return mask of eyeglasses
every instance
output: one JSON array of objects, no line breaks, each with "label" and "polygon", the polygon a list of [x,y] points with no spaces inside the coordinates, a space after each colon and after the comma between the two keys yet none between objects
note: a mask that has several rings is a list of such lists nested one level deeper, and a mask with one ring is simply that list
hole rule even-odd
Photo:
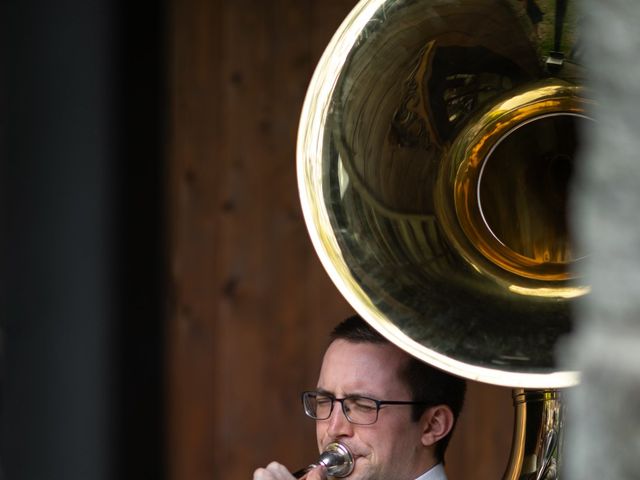
[{"label": "eyeglasses", "polygon": [[302,400],[305,413],[307,416],[316,420],[323,420],[327,419],[331,416],[335,402],[340,402],[342,407],[342,411],[349,422],[358,425],[369,425],[373,424],[377,421],[380,408],[384,405],[426,405],[428,402],[400,401],[377,400],[372,398],[356,395],[351,395],[344,398],[337,398],[331,394],[314,391],[306,391],[302,393]]}]

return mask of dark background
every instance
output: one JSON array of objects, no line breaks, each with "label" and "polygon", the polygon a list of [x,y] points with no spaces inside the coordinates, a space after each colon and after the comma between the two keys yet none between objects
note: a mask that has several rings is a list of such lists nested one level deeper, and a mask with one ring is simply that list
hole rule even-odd
[{"label": "dark background", "polygon": [[5,272],[3,339],[2,469],[7,478],[42,479],[161,478],[166,470],[164,361],[166,314],[166,131],[167,7],[162,1],[150,5],[103,0],[46,2],[28,0],[6,4],[3,24],[9,33],[3,75],[8,87],[7,155],[3,164],[3,265]]},{"label": "dark background", "polygon": [[[249,479],[254,469],[276,458],[295,470],[316,459],[313,423],[302,416],[298,392],[314,385],[328,330],[351,311],[323,271],[309,242],[298,201],[295,173],[295,139],[302,103],[313,69],[335,29],[355,3],[350,0],[272,0],[123,2],[103,0],[64,2],[22,1],[3,6],[8,41],[0,53],[7,59],[0,106],[5,104],[0,142],[10,161],[2,162],[3,247],[2,386],[2,479]],[[449,479],[500,477],[506,464],[511,433],[512,412],[508,389],[471,383],[468,404],[448,455]]]}]

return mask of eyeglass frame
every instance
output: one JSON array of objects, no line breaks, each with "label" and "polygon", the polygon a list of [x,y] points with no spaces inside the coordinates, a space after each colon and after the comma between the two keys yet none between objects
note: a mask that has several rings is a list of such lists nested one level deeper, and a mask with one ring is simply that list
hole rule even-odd
[{"label": "eyeglass frame", "polygon": [[[303,391],[301,394],[301,398],[305,415],[315,420],[326,420],[330,418],[333,412],[335,401],[339,402],[343,413],[348,422],[355,425],[372,425],[376,423],[379,417],[379,413],[381,406],[386,405],[433,405],[429,402],[419,401],[407,401],[381,400],[361,395],[348,395],[342,398],[339,398],[329,393],[320,391]],[[346,411],[344,402],[351,399],[363,399],[373,401],[376,405],[376,411],[375,420],[370,423],[364,423],[354,422]],[[310,415],[304,398],[309,394],[323,395],[332,400],[328,415],[324,418],[320,418]]]}]

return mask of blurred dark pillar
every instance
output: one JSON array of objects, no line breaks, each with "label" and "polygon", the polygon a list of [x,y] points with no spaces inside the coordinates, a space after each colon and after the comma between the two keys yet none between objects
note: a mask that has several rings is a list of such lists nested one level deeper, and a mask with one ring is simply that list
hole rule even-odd
[{"label": "blurred dark pillar", "polygon": [[162,2],[138,4],[105,0],[26,1],[11,2],[3,16],[9,32],[6,100],[9,114],[1,116],[8,155],[2,155],[2,266],[2,478],[66,480],[121,478],[163,478],[163,300],[164,266],[162,223],[164,158],[162,153],[164,70],[163,64],[164,8]]}]

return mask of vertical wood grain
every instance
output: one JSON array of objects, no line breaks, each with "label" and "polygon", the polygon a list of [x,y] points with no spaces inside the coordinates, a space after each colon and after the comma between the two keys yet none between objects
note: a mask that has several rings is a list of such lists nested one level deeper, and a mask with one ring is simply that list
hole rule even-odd
[{"label": "vertical wood grain", "polygon": [[168,368],[170,479],[249,478],[253,469],[276,457],[294,466],[316,455],[311,424],[301,415],[298,392],[314,383],[326,334],[333,323],[351,310],[330,284],[312,250],[299,209],[295,173],[295,138],[300,109],[309,78],[323,47],[350,5],[330,20],[309,2],[291,1],[190,1],[172,2],[170,43],[172,124],[170,141],[171,303]]}]

